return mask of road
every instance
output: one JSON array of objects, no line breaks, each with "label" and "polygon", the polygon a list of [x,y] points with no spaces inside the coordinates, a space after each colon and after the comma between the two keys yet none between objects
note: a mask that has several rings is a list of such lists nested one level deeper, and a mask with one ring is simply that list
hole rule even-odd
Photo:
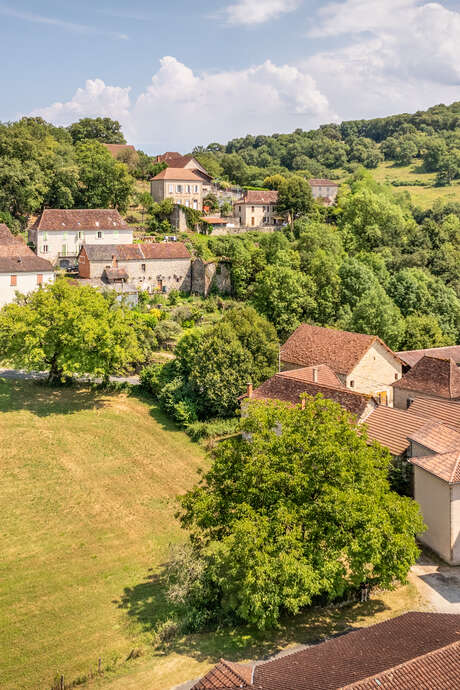
[{"label": "road", "polygon": [[[24,370],[0,368],[0,378],[20,380],[42,380],[47,378],[47,372],[28,372]],[[135,386],[140,384],[139,376],[131,376],[125,377],[111,376],[109,381],[116,383],[126,383]],[[86,383],[90,382],[95,383],[101,383],[101,378],[80,377],[76,380],[81,383]]]},{"label": "road", "polygon": [[460,614],[460,566],[450,566],[439,563],[423,554],[411,571],[415,576],[414,581],[421,595],[431,610],[441,613],[451,613]]}]

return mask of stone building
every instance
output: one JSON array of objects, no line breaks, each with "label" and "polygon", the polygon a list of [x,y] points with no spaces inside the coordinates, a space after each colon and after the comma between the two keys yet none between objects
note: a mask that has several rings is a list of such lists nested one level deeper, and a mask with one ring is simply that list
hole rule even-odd
[{"label": "stone building", "polygon": [[192,262],[192,284],[191,289],[192,293],[207,297],[214,287],[220,294],[230,294],[232,290],[231,275],[231,267],[230,262],[225,260],[218,261],[204,261],[199,257]]},{"label": "stone building", "polygon": [[327,179],[310,179],[309,183],[312,190],[313,198],[327,206],[332,206],[335,202],[338,194],[339,186],[337,183]]},{"label": "stone building", "polygon": [[151,180],[151,195],[155,202],[160,202],[166,199],[171,199],[176,204],[184,206],[201,211],[203,208],[203,179],[193,171],[185,168],[172,168],[168,167],[162,171]]},{"label": "stone building", "polygon": [[212,177],[194,156],[190,155],[184,156],[177,152],[167,152],[156,157],[156,161],[159,163],[166,163],[170,168],[181,169],[186,169],[191,171],[201,178],[203,185],[203,196],[206,196],[209,192],[213,191]]},{"label": "stone building", "polygon": [[234,217],[238,218],[241,226],[250,227],[276,226],[282,224],[283,222],[276,210],[276,206],[278,199],[278,192],[270,190],[261,191],[247,190],[242,198],[233,203]]},{"label": "stone building", "polygon": [[53,264],[58,264],[64,267],[68,267],[72,261],[76,261],[82,246],[86,244],[103,245],[112,245],[131,244],[133,240],[133,232],[131,228],[115,209],[46,209],[38,217],[28,232],[29,242],[34,246],[37,256],[47,259]]},{"label": "stone building", "polygon": [[430,398],[440,400],[455,400],[460,401],[460,371],[455,361],[450,358],[443,359],[436,357],[424,355],[416,363],[402,378],[393,384],[394,394],[394,405],[401,409],[407,409],[415,398]]},{"label": "stone building", "polygon": [[190,292],[191,288],[191,256],[184,244],[180,242],[165,242],[124,245],[86,245],[82,247],[78,259],[79,274],[81,278],[110,283],[117,281],[126,282],[142,290],[168,292],[173,289]]}]

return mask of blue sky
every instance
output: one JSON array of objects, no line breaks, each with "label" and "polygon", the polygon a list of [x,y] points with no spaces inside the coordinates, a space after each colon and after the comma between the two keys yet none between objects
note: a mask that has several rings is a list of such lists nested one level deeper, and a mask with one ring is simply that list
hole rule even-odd
[{"label": "blue sky", "polygon": [[428,2],[421,0],[223,0],[112,1],[18,0],[9,3],[0,0],[0,37],[4,59],[1,78],[0,120],[14,119],[22,114],[36,113],[58,124],[67,124],[85,116],[107,115],[119,119],[130,142],[150,153],[173,149],[185,152],[197,145],[244,135],[315,127],[324,122],[386,115],[394,112],[413,111],[436,103],[460,100],[460,1]]}]

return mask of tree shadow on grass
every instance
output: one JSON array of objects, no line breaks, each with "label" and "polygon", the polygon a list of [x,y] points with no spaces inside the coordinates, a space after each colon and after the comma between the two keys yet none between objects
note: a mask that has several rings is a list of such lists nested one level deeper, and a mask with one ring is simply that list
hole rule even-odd
[{"label": "tree shadow on grass", "polygon": [[0,378],[0,412],[6,412],[25,410],[39,417],[44,417],[57,414],[64,415],[72,414],[82,410],[101,409],[106,405],[103,399],[103,394],[99,391],[86,387],[77,384],[59,387],[52,387],[40,382],[5,379]]},{"label": "tree shadow on grass", "polygon": [[177,432],[184,433],[184,429],[179,426],[175,421],[164,412],[161,409],[154,397],[139,386],[131,388],[128,393],[129,397],[136,398],[141,402],[148,405],[150,409],[149,412],[150,416],[165,430],[171,432]]},{"label": "tree shadow on grass", "polygon": [[[266,659],[293,645],[309,645],[360,627],[362,623],[389,608],[377,594],[374,599],[364,603],[312,607],[303,611],[296,616],[284,617],[277,629],[261,631],[251,625],[229,626],[222,626],[199,633],[185,635],[181,634],[157,648],[157,653],[164,655],[175,653],[191,657],[200,662],[215,663],[222,657],[234,661]],[[142,627],[142,632],[149,633],[153,636],[158,625],[172,617],[174,612],[173,606],[167,601],[165,570],[157,574],[149,574],[143,582],[131,588],[126,588],[120,600],[114,602]]]}]

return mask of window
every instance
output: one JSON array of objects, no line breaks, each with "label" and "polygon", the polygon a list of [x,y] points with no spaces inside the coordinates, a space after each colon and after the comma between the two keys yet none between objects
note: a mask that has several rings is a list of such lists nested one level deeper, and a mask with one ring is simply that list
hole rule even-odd
[{"label": "window", "polygon": [[68,256],[67,255],[67,245],[65,244],[63,244],[62,247],[61,255],[64,257]]},{"label": "window", "polygon": [[43,232],[43,240],[46,241],[47,241],[48,237],[47,232]]},{"label": "window", "polygon": [[40,285],[43,283],[43,275],[41,274],[37,274],[37,284]]},{"label": "window", "polygon": [[102,239],[102,232],[100,231],[97,232],[97,237],[98,239]]},{"label": "window", "polygon": [[174,186],[173,184],[169,184],[169,193],[174,193]]},{"label": "window", "polygon": [[251,211],[253,214],[255,212],[255,208],[256,207],[252,206]]},{"label": "window", "polygon": [[350,388],[354,388],[355,384],[354,380],[350,380],[350,384],[349,382]]},{"label": "window", "polygon": [[196,210],[198,210],[198,202],[199,201],[195,200],[193,202],[193,208]]},{"label": "window", "polygon": [[144,272],[146,272],[146,264],[141,264],[141,270]]},{"label": "window", "polygon": [[190,201],[188,198],[185,202],[185,206],[188,207],[190,207]]},{"label": "window", "polygon": [[181,194],[182,192],[182,185],[176,185],[176,193],[177,193]]},{"label": "window", "polygon": [[395,381],[399,380],[398,379],[398,373],[395,373]]},{"label": "window", "polygon": [[186,187],[186,193],[189,194],[191,193],[191,187],[192,186],[188,185]]},{"label": "window", "polygon": [[199,187],[200,186],[196,185],[194,187],[194,193],[199,193]]},{"label": "window", "polygon": [[406,408],[409,409],[409,408],[414,401],[414,399],[412,398],[407,398],[406,404]]},{"label": "window", "polygon": [[17,286],[17,275],[11,275],[10,285],[13,286]]},{"label": "window", "polygon": [[68,233],[66,232],[64,232],[63,238],[66,239],[68,238]]},{"label": "window", "polygon": [[115,231],[114,232],[114,237],[117,238],[119,237],[119,231],[117,230]]},{"label": "window", "polygon": [[47,252],[48,254],[48,245],[46,244],[44,245],[43,245],[42,249],[42,253],[46,254]]},{"label": "window", "polygon": [[79,231],[78,234],[78,239],[84,239],[84,233],[81,231]]}]

